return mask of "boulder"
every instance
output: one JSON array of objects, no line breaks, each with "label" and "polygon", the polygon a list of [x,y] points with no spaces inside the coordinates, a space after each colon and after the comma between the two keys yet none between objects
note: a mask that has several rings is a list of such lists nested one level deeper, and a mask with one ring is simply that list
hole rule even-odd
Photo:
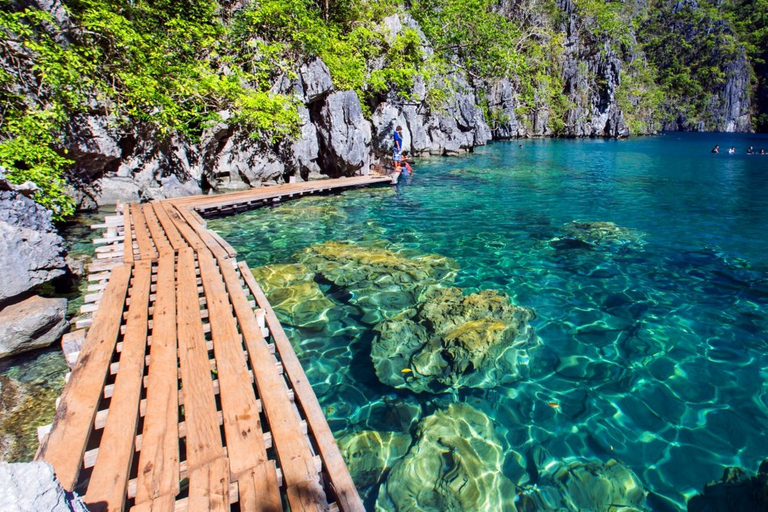
[{"label": "boulder", "polygon": [[128,203],[140,201],[141,191],[140,187],[132,177],[106,177],[99,180],[95,197],[95,201],[99,206],[114,205],[120,202]]},{"label": "boulder", "polygon": [[511,304],[508,297],[493,290],[487,290],[464,296],[460,288],[433,288],[425,291],[418,300],[417,313],[413,319],[401,315],[382,322],[374,328],[378,333],[372,344],[371,356],[379,381],[394,387],[410,389],[417,392],[446,392],[454,388],[469,387],[488,388],[518,380],[526,376],[531,352],[539,343],[528,322],[536,316],[532,310]]},{"label": "boulder", "polygon": [[393,511],[491,511],[516,510],[514,504],[516,493],[513,483],[505,477],[502,468],[505,455],[491,420],[481,412],[464,403],[455,403],[424,419],[419,425],[416,440],[406,455],[395,464],[379,492],[375,508],[376,512]]},{"label": "boulder", "polygon": [[371,123],[364,118],[357,93],[353,91],[344,91],[331,93],[325,98],[315,118],[319,137],[319,157],[318,162],[323,172],[334,177],[351,176],[355,174],[368,164],[368,148],[371,141]]},{"label": "boulder", "polygon": [[63,298],[53,299],[34,296],[7,306],[0,310],[0,325],[4,326],[0,334],[0,358],[47,346],[59,340],[68,327],[66,319],[67,300]]},{"label": "boulder", "polygon": [[14,191],[0,191],[0,267],[3,271],[3,284],[0,288],[0,304],[41,284],[64,274],[66,267],[64,256],[63,240],[55,231],[51,218],[51,212],[28,198]]},{"label": "boulder", "polygon": [[17,512],[87,512],[86,506],[76,494],[65,491],[56,478],[52,466],[46,462],[29,462],[16,464],[0,463],[0,501],[7,510]]}]

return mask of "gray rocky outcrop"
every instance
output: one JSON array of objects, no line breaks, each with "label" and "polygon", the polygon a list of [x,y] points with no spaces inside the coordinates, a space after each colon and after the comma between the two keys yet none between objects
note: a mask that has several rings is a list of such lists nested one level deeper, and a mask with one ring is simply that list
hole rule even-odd
[{"label": "gray rocky outcrop", "polygon": [[55,476],[52,466],[45,462],[31,462],[14,464],[0,463],[0,502],[2,509],[12,512],[87,512],[87,508],[78,496],[63,489]]},{"label": "gray rocky outcrop", "polygon": [[63,298],[45,298],[38,296],[31,296],[20,301],[6,306],[0,310],[0,325],[4,326],[0,334],[0,359],[23,352],[47,346],[59,340],[62,335],[68,328],[68,323],[66,319],[67,300]]},{"label": "gray rocky outcrop", "polygon": [[714,131],[735,132],[749,132],[751,128],[750,100],[751,78],[750,68],[744,50],[741,49],[739,57],[728,65],[726,69],[726,82],[722,94],[722,114]]},{"label": "gray rocky outcrop", "polygon": [[368,164],[369,147],[371,140],[371,123],[364,118],[358,96],[354,91],[344,91],[329,94],[320,105],[315,117],[318,128],[319,154],[318,162],[325,173],[334,176],[351,176],[355,174]]},{"label": "gray rocky outcrop", "polygon": [[488,98],[489,113],[492,118],[488,120],[492,135],[494,139],[499,140],[522,137],[526,134],[524,126],[518,121],[515,111],[516,104],[515,99],[515,91],[512,84],[508,78],[504,78],[490,85],[489,90]]},{"label": "gray rocky outcrop", "polygon": [[[622,60],[610,41],[596,41],[590,33],[583,33],[575,2],[571,0],[558,0],[557,5],[566,17],[562,27],[566,35],[564,43],[564,92],[575,107],[568,110],[565,121],[565,135],[575,137],[623,137],[631,134],[616,100],[616,94],[621,78]],[[533,130],[543,135],[549,135],[548,129],[544,126],[540,127],[535,126]],[[538,130],[544,128],[543,133]]]},{"label": "gray rocky outcrop", "polygon": [[54,229],[50,212],[27,197],[13,191],[0,191],[0,266],[3,270],[3,283],[0,287],[0,304],[41,284],[64,274],[66,267],[64,256],[63,241]]}]

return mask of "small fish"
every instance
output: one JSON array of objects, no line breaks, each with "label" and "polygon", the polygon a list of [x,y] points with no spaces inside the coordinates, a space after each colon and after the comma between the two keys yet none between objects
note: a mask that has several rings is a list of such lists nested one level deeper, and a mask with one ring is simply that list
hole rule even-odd
[{"label": "small fish", "polygon": [[559,409],[560,407],[559,403],[555,402],[547,402],[547,405],[555,409]]},{"label": "small fish", "polygon": [[401,370],[401,373],[412,373],[412,370],[409,368],[405,368]]}]

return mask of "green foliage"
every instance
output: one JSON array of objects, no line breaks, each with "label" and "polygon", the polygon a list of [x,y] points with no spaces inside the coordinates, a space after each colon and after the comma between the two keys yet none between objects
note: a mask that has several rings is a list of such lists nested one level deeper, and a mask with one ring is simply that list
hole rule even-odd
[{"label": "green foliage", "polygon": [[[68,120],[68,113],[82,109],[86,92],[92,85],[91,74],[94,68],[94,54],[87,48],[73,47],[65,48],[57,44],[44,30],[45,26],[54,26],[50,15],[41,11],[29,9],[21,12],[0,11],[0,28],[4,36],[0,45],[0,50],[12,65],[0,75],[0,101],[4,106],[0,128],[0,164],[8,170],[7,180],[17,185],[32,180],[39,188],[34,200],[52,211],[54,220],[62,220],[74,212],[74,202],[65,192],[64,174],[72,162],[56,152],[63,125]],[[38,95],[45,100],[45,105],[37,104],[23,94],[20,85],[33,78],[38,84]]]},{"label": "green foliage", "polygon": [[61,220],[74,213],[74,201],[65,193],[65,184],[62,176],[72,162],[61,156],[52,149],[53,139],[52,134],[62,122],[62,112],[54,110],[40,110],[30,109],[23,114],[5,118],[4,128],[10,136],[0,141],[0,164],[8,170],[7,179],[13,184],[21,184],[27,181],[33,181],[39,188],[34,197],[37,202],[52,211],[54,220]]},{"label": "green foliage", "polygon": [[625,11],[626,7],[623,2],[606,0],[576,0],[577,10],[586,27],[597,40],[607,40],[613,43],[617,42],[626,47],[633,46],[632,35],[632,17]]},{"label": "green foliage", "polygon": [[488,78],[500,78],[517,72],[523,63],[522,57],[513,43],[521,37],[521,31],[518,25],[494,11],[495,2],[491,0],[415,0],[412,5],[412,11],[437,54],[459,66],[463,67],[473,76]]},{"label": "green foliage", "polygon": [[629,62],[621,71],[621,81],[616,93],[616,100],[619,107],[624,113],[625,120],[632,134],[647,134],[655,131],[660,108],[664,100],[664,93],[656,84],[656,70],[645,60],[638,57]]},{"label": "green foliage", "polygon": [[666,98],[670,117],[682,113],[690,123],[704,122],[705,126],[712,127],[711,106],[726,82],[725,68],[727,64],[737,59],[740,47],[718,9],[703,3],[696,7],[688,4],[677,7],[670,4],[657,9],[641,28],[640,39],[644,41],[643,47],[650,63],[658,70],[657,81]]}]

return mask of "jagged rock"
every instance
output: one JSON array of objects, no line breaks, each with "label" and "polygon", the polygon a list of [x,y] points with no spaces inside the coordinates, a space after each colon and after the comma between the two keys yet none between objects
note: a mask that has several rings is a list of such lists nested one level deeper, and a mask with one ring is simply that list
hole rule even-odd
[{"label": "jagged rock", "polygon": [[394,432],[361,431],[341,437],[337,443],[357,487],[361,488],[380,484],[383,477],[390,470],[392,466],[406,454],[412,440],[410,435],[406,433]]},{"label": "jagged rock", "polygon": [[503,474],[504,453],[491,421],[486,415],[466,404],[456,403],[424,419],[419,426],[416,441],[405,457],[395,464],[381,488],[375,506],[376,512],[393,511],[490,511],[515,510],[513,502],[516,496],[514,485]]},{"label": "jagged rock", "polygon": [[221,191],[228,191],[241,190],[259,186],[263,182],[272,180],[278,181],[286,175],[286,160],[259,141],[250,137],[244,130],[236,129],[228,130],[220,129],[219,138],[215,139],[205,146],[204,155],[206,180],[215,189]]},{"label": "jagged rock", "polygon": [[[403,128],[402,134],[403,140],[402,150],[407,151],[411,151],[411,136],[409,128],[409,124],[401,111],[397,106],[386,102],[379,104],[372,116],[372,124],[373,128],[372,145],[373,150],[387,156],[391,156],[394,148],[394,142],[393,135],[398,125]],[[423,129],[421,133],[425,133]]]},{"label": "jagged rock", "polygon": [[112,205],[122,202],[128,203],[140,201],[140,187],[131,177],[105,177],[99,181],[98,187],[95,200],[99,206]]},{"label": "jagged rock", "polygon": [[78,496],[63,489],[55,477],[53,468],[48,462],[31,462],[15,464],[0,463],[0,503],[9,510],[16,512],[87,512],[86,506]]},{"label": "jagged rock", "polygon": [[68,328],[68,324],[66,320],[67,300],[63,298],[51,299],[34,296],[7,306],[0,310],[0,324],[4,327],[0,335],[0,358],[47,346],[59,340],[61,336]]},{"label": "jagged rock", "polygon": [[295,255],[295,259],[326,280],[331,282],[349,292],[349,301],[363,310],[362,322],[376,324],[383,319],[392,318],[413,307],[419,294],[426,289],[452,281],[458,268],[454,260],[434,254],[408,256],[380,247],[331,242],[312,246]]},{"label": "jagged rock", "polygon": [[706,485],[702,493],[692,497],[687,504],[687,512],[748,512],[768,510],[768,459],[761,462],[756,476],[747,476],[747,472],[743,468],[729,467],[724,470],[722,478],[718,481],[712,482]]},{"label": "jagged rock", "polygon": [[331,77],[330,72],[324,62],[320,58],[316,58],[300,67],[299,74],[303,88],[304,101],[306,105],[310,105],[328,94],[333,90],[333,83]]},{"label": "jagged rock", "polygon": [[123,151],[119,143],[121,136],[117,128],[117,119],[113,116],[80,114],[72,117],[69,122],[65,133],[64,146],[67,150],[67,156],[75,161],[75,167],[79,172],[91,177],[100,177],[107,166],[121,159]]},{"label": "jagged rock", "polygon": [[518,380],[526,374],[529,351],[537,345],[538,341],[528,323],[535,316],[532,310],[511,304],[508,297],[493,290],[485,290],[464,297],[460,288],[434,288],[424,292],[419,300],[416,316],[412,319],[401,316],[382,322],[374,328],[379,333],[372,345],[371,356],[379,381],[394,387],[410,389],[417,392],[439,392],[462,387],[493,387]]},{"label": "jagged rock", "polygon": [[321,178],[320,167],[317,162],[319,155],[319,149],[318,134],[316,126],[311,122],[309,110],[302,106],[298,110],[302,122],[301,131],[301,136],[295,141],[290,144],[289,151],[292,155],[293,165],[296,169],[299,176],[305,180]]},{"label": "jagged rock", "polygon": [[200,186],[195,181],[188,181],[182,184],[175,175],[172,175],[161,179],[162,190],[161,188],[163,198],[167,198],[182,197],[192,195],[198,195],[202,193]]},{"label": "jagged rock", "polygon": [[511,83],[507,77],[493,84],[490,88],[488,99],[489,109],[493,117],[494,122],[490,126],[491,132],[494,139],[506,139],[523,136],[525,132],[523,128],[517,120],[515,112],[515,92]]},{"label": "jagged rock", "polygon": [[565,464],[559,464],[549,469],[542,475],[536,487],[524,490],[519,496],[518,509],[533,512],[547,512],[554,510],[565,512],[640,512],[648,510],[644,505],[645,492],[639,479],[627,466],[612,459],[606,462],[585,462],[577,461]]},{"label": "jagged rock", "polygon": [[324,313],[335,305],[326,298],[317,284],[314,280],[314,273],[308,267],[298,264],[287,264],[281,265],[275,264],[252,269],[252,273],[263,290],[273,308],[286,324],[299,327],[307,327],[313,324],[324,322]]},{"label": "jagged rock", "polygon": [[346,91],[332,93],[326,97],[319,109],[316,119],[318,130],[320,148],[318,161],[323,172],[332,176],[351,176],[361,170],[368,162],[368,146],[371,141],[371,123],[364,118],[357,94],[353,91]]},{"label": "jagged rock", "polygon": [[0,266],[3,270],[3,284],[0,288],[0,303],[25,292],[41,284],[64,274],[66,266],[62,239],[55,231],[51,218],[51,212],[24,196],[12,191],[0,191]]},{"label": "jagged rock", "polygon": [[723,98],[722,115],[713,131],[734,132],[751,132],[751,112],[750,91],[752,87],[750,83],[751,77],[750,67],[743,48],[742,48],[737,59],[729,64],[726,69],[726,82],[722,94]]},{"label": "jagged rock", "polygon": [[[595,41],[589,33],[582,34],[579,21],[580,14],[572,0],[557,0],[558,7],[567,15],[562,27],[566,32],[566,40],[564,44],[564,86],[566,95],[574,105],[566,114],[565,135],[576,137],[625,137],[630,133],[616,100],[616,92],[620,84],[622,62],[609,41]],[[546,120],[534,128],[537,133],[547,135]],[[594,49],[600,46],[599,51]]]}]

